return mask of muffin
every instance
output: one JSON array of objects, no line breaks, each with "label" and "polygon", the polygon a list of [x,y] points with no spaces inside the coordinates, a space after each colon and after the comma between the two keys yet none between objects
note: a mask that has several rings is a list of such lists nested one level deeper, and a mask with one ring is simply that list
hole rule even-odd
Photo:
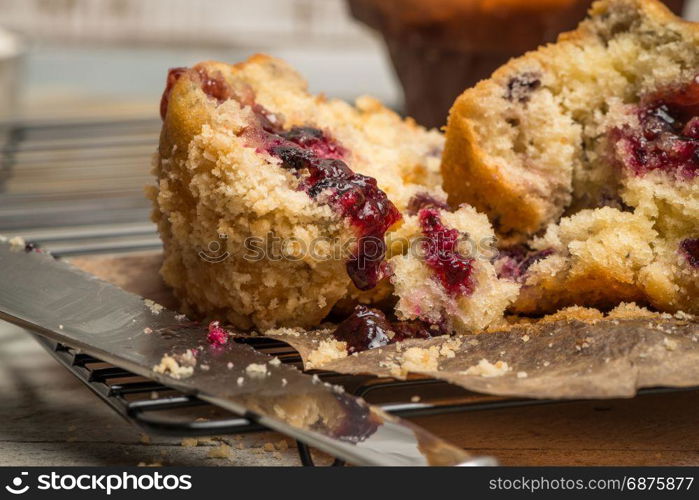
[{"label": "muffin", "polygon": [[604,0],[593,4],[588,18],[575,31],[561,35],[558,42],[508,62],[488,79],[461,94],[450,113],[442,167],[444,186],[452,203],[467,202],[488,214],[500,235],[512,243],[525,240],[562,216],[582,209],[611,206],[625,210],[638,210],[651,219],[660,235],[671,239],[690,237],[699,215],[699,182],[697,178],[696,132],[699,90],[696,78],[699,73],[699,31],[696,24],[683,22],[655,0]]},{"label": "muffin", "polygon": [[322,321],[334,305],[342,300],[376,302],[391,294],[386,258],[385,233],[401,222],[402,214],[422,196],[444,200],[439,169],[443,138],[438,132],[425,130],[409,119],[404,120],[369,97],[359,98],[355,106],[307,93],[305,81],[283,61],[259,54],[238,65],[211,62],[171,70],[161,104],[163,127],[153,170],[159,184],[149,193],[154,203],[154,214],[164,245],[163,277],[189,314],[225,319],[240,328],[313,327]]}]

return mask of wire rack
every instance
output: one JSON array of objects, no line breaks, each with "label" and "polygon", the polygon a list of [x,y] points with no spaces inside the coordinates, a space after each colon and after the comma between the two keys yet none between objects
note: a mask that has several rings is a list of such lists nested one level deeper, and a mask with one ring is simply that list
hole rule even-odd
[{"label": "wire rack", "polygon": [[[149,379],[141,377],[56,342],[37,336],[37,342],[103,401],[125,419],[137,425],[149,434],[182,437],[225,435],[265,431],[263,426],[213,406],[191,395],[181,393]],[[386,378],[347,376],[330,372],[314,372],[324,381],[342,385],[354,394],[362,397],[393,415],[411,417],[470,411],[487,410],[553,402],[541,400],[509,399],[470,393],[433,379],[423,378],[402,381]],[[278,356],[284,363],[301,366],[299,354],[286,344],[268,339],[244,339],[258,351]],[[311,451],[305,444],[298,442],[297,446],[302,465],[314,465]],[[341,465],[342,461],[336,460],[332,465]]]},{"label": "wire rack", "polygon": [[[0,233],[17,234],[60,257],[105,253],[116,254],[160,249],[160,241],[153,225],[148,219],[149,206],[143,195],[143,186],[152,181],[149,171],[150,156],[157,142],[159,123],[151,118],[142,120],[114,121],[0,124]],[[153,434],[187,437],[258,432],[264,430],[259,424],[215,407],[191,395],[181,393],[58,343],[36,336],[37,341],[58,361],[122,417]],[[367,376],[351,376],[328,372],[316,372],[322,380],[336,384],[397,416],[412,417],[553,403],[549,400],[512,399],[473,393],[433,379],[413,378],[405,381]],[[265,353],[276,356],[284,363],[301,367],[300,355],[287,344],[271,339],[256,338],[240,340]],[[298,443],[299,454],[303,465],[313,465],[312,453],[304,444]]]}]

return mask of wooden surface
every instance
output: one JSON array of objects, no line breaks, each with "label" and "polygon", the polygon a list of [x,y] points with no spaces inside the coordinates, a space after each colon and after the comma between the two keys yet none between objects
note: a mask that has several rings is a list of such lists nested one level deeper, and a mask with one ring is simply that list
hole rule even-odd
[{"label": "wooden surface", "polygon": [[625,400],[570,402],[510,409],[418,419],[416,422],[473,452],[494,455],[505,465],[699,465],[699,391],[668,394],[647,395]]},{"label": "wooden surface", "polygon": [[[246,436],[240,440],[230,437],[221,437],[194,447],[182,447],[179,439],[150,437],[150,443],[139,430],[121,419],[54,360],[24,331],[6,324],[0,324],[0,435],[0,465],[137,465],[141,463],[171,465],[299,465],[295,449],[264,451],[265,443],[278,443],[283,437],[273,433]],[[416,419],[417,423],[477,454],[491,454],[507,465],[699,465],[699,391],[669,394],[647,395],[628,400],[569,402],[559,404],[474,412]],[[230,458],[208,458],[212,448],[227,442],[232,448]]]},{"label": "wooden surface", "polygon": [[[118,465],[131,466],[140,464],[187,465],[299,465],[296,449],[265,451],[265,443],[278,443],[283,437],[273,433],[249,435],[240,440],[230,436],[202,442],[197,447],[183,447],[179,438],[145,437],[139,429],[124,421],[59,364],[29,335],[19,328],[0,322],[0,443],[0,466]],[[232,450],[229,458],[209,458],[209,452],[223,443],[228,443]]]}]

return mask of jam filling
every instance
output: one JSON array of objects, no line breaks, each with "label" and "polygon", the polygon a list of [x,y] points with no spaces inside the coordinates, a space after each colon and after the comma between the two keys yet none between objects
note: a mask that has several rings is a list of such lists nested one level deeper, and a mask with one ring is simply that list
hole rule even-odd
[{"label": "jam filling", "polygon": [[350,223],[357,236],[357,245],[345,264],[348,274],[356,287],[361,290],[371,289],[387,275],[388,269],[384,259],[386,250],[384,234],[390,227],[401,219],[401,214],[378,186],[376,179],[353,172],[343,160],[347,153],[344,147],[322,130],[312,127],[294,127],[284,130],[280,119],[269,120],[270,114],[261,106],[253,104],[252,108],[258,119],[259,129],[246,132],[250,143],[255,144],[258,150],[266,152],[280,159],[282,167],[292,172],[299,180],[298,189],[305,192],[309,197],[326,203]]},{"label": "jam filling", "polygon": [[183,74],[189,72],[198,78],[203,92],[212,98],[216,99],[219,104],[229,99],[234,98],[238,99],[241,103],[253,105],[249,96],[245,96],[237,95],[220,74],[214,75],[210,75],[202,68],[196,68],[177,67],[169,69],[165,88],[161,98],[160,107],[160,118],[164,120],[168,108],[170,95],[175,84]]},{"label": "jam filling", "polygon": [[424,261],[447,292],[453,295],[469,295],[473,293],[476,284],[473,275],[473,258],[465,257],[459,253],[457,247],[461,235],[457,230],[448,228],[442,224],[438,209],[432,208],[426,208],[419,211],[418,216],[424,238],[422,246],[424,253]]},{"label": "jam filling", "polygon": [[407,208],[408,215],[416,215],[422,208],[435,208],[450,211],[450,207],[445,201],[438,199],[427,193],[419,193],[410,198]]},{"label": "jam filling", "polygon": [[[321,130],[305,128],[301,131],[293,128],[287,132],[271,133],[265,142],[269,153],[281,159],[283,168],[289,169],[300,178],[299,189],[306,192],[313,199],[321,198],[343,217],[348,219],[358,236],[357,247],[346,263],[347,271],[355,286],[361,290],[372,289],[386,274],[384,233],[394,224],[401,219],[401,215],[383,191],[379,189],[374,178],[355,173],[340,159],[336,157],[342,149],[325,136]],[[313,140],[307,140],[309,130],[313,130]]]},{"label": "jam filling", "polygon": [[283,167],[300,179],[298,189],[307,193],[309,197],[328,204],[338,213],[349,221],[357,236],[356,249],[346,262],[347,272],[355,286],[361,290],[372,289],[387,273],[384,234],[390,227],[401,219],[401,214],[378,186],[376,179],[353,172],[343,160],[347,155],[345,148],[322,130],[312,127],[295,127],[285,130],[281,119],[256,103],[252,92],[245,89],[234,90],[221,75],[209,75],[202,69],[175,68],[169,71],[166,88],[161,101],[161,116],[165,116],[171,91],[178,78],[186,71],[194,71],[200,80],[203,91],[220,103],[231,98],[252,109],[257,123],[243,133],[251,145],[280,159]]},{"label": "jam filling", "polygon": [[420,321],[390,321],[382,311],[358,304],[352,314],[338,325],[334,333],[335,339],[346,342],[348,353],[351,354],[403,341],[410,338],[419,338],[426,339],[436,336],[447,334],[446,330],[438,326],[426,324]]},{"label": "jam filling", "polygon": [[188,71],[188,68],[182,67],[178,67],[169,69],[166,82],[166,86],[162,95],[160,105],[160,111],[161,119],[165,120],[165,116],[168,108],[169,103],[169,99],[172,89],[177,81],[184,73]]},{"label": "jam filling", "polygon": [[196,73],[198,74],[203,92],[209,96],[215,99],[220,103],[232,98],[238,98],[226,81],[220,74],[214,76],[210,75],[202,68],[196,68]]},{"label": "jam filling", "polygon": [[371,410],[367,404],[357,398],[351,397],[344,393],[336,393],[333,394],[339,404],[342,414],[335,417],[332,422],[332,435],[343,441],[356,444],[364,441],[375,433],[379,426],[383,424],[383,420],[375,412]]},{"label": "jam filling", "polygon": [[699,174],[699,82],[697,77],[688,84],[678,88],[673,88],[658,92],[641,100],[637,112],[640,128],[635,130],[628,126],[615,129],[610,133],[614,144],[617,157],[623,166],[637,175],[642,175],[655,170],[663,171],[681,180],[691,180]]},{"label": "jam filling", "polygon": [[40,248],[38,244],[33,242],[26,242],[24,248],[25,252],[30,253],[28,252],[44,253],[44,251]]},{"label": "jam filling", "polygon": [[680,250],[687,260],[691,266],[695,268],[699,268],[699,238],[691,238],[683,240],[680,244]]},{"label": "jam filling", "polygon": [[323,159],[335,159],[340,160],[347,154],[346,150],[337,142],[327,137],[321,130],[311,127],[294,127],[289,130],[278,132],[278,135]]},{"label": "jam filling", "polygon": [[220,346],[226,344],[228,340],[228,334],[220,325],[219,321],[211,321],[208,326],[207,340],[211,345]]},{"label": "jam filling", "polygon": [[532,251],[522,245],[501,249],[496,264],[498,278],[504,278],[519,282],[523,282],[527,271],[533,264],[553,254],[554,250],[550,248],[538,251]]}]

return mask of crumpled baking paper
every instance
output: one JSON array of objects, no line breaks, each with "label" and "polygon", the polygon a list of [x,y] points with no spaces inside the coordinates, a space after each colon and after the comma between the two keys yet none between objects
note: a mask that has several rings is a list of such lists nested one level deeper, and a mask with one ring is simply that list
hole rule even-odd
[{"label": "crumpled baking paper", "polygon": [[[511,327],[504,331],[475,335],[413,339],[329,361],[315,368],[347,374],[368,374],[377,376],[402,378],[416,374],[443,380],[475,392],[514,397],[567,399],[632,397],[642,387],[699,387],[699,320],[682,316],[656,316],[618,319],[540,321]],[[70,261],[78,267],[134,293],[174,309],[178,305],[157,274],[162,256],[156,253],[120,256],[96,256],[75,258]],[[267,335],[288,343],[299,352],[307,368],[314,353],[324,341],[332,342],[331,328],[311,332],[277,331]]]}]

